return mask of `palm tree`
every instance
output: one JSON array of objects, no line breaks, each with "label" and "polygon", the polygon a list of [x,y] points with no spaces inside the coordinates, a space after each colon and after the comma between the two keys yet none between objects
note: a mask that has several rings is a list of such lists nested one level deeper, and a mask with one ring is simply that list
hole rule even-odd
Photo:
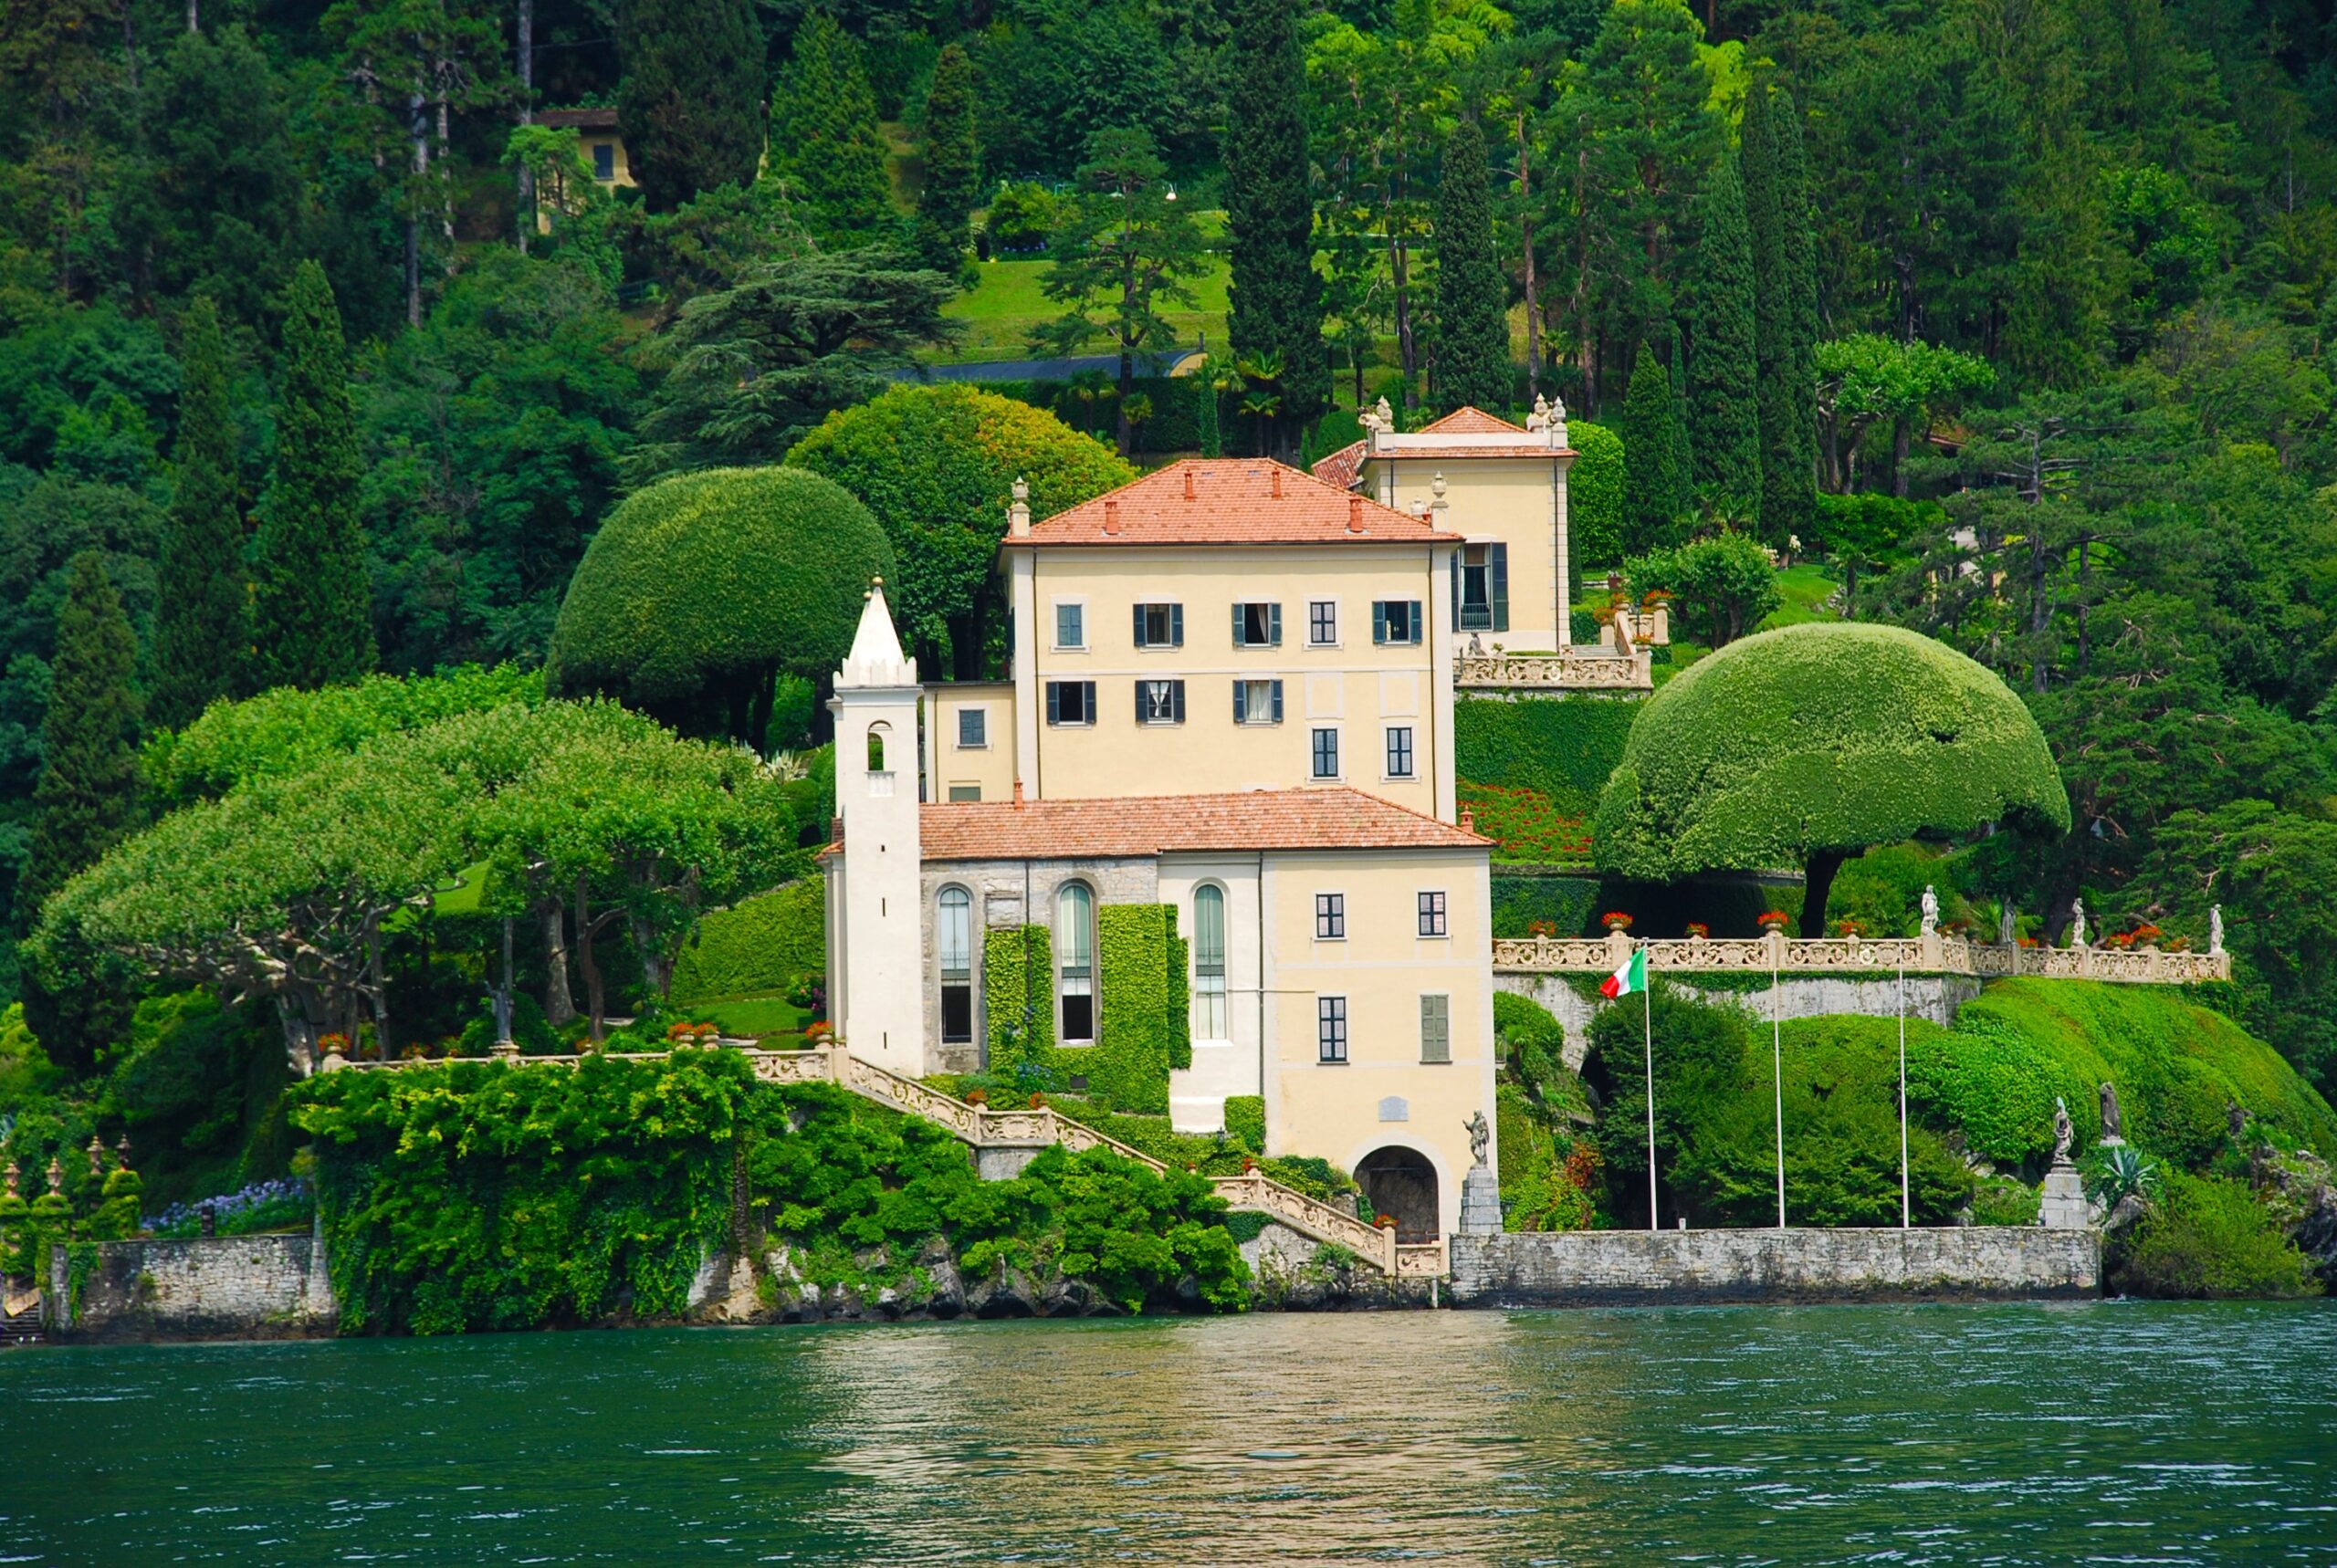
[{"label": "palm tree", "polygon": [[1239,410],[1256,420],[1256,454],[1262,457],[1269,455],[1268,433],[1269,422],[1280,413],[1283,402],[1279,384],[1286,372],[1284,357],[1278,349],[1237,360],[1235,370],[1246,388]]}]

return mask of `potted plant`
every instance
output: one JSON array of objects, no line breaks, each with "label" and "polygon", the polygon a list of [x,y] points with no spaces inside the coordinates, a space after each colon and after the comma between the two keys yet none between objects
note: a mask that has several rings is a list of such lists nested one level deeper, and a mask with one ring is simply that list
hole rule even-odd
[{"label": "potted plant", "polygon": [[1835,923],[1838,935],[1843,938],[1855,939],[1864,936],[1865,933],[1860,922],[1854,917],[1845,917]]},{"label": "potted plant", "polygon": [[986,1091],[978,1087],[967,1091],[963,1097],[968,1104],[978,1108],[987,1106],[988,1099]]},{"label": "potted plant", "polygon": [[1609,932],[1628,931],[1633,923],[1633,916],[1625,912],[1610,911],[1601,915],[1601,925]]},{"label": "potted plant", "polygon": [[833,1025],[829,1020],[818,1019],[808,1024],[802,1033],[806,1047],[820,1047],[827,1045],[833,1041]]},{"label": "potted plant", "polygon": [[1790,924],[1790,916],[1782,911],[1773,909],[1765,912],[1757,917],[1757,923],[1765,932],[1776,932],[1784,930]]},{"label": "potted plant", "polygon": [[1394,1228],[1396,1223],[1393,1217],[1384,1212],[1377,1214],[1374,1222],[1375,1228],[1390,1229]]},{"label": "potted plant", "polygon": [[1546,919],[1534,919],[1527,924],[1527,934],[1530,938],[1540,939],[1555,939],[1559,933],[1556,922]]},{"label": "potted plant", "polygon": [[1706,923],[1691,921],[1686,925],[1687,937],[1692,941],[1704,941],[1710,936],[1710,928]]}]

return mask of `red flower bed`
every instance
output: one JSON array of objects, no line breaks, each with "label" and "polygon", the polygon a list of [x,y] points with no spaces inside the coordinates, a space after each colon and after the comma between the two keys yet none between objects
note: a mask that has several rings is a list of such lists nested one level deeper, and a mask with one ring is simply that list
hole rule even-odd
[{"label": "red flower bed", "polygon": [[1473,813],[1477,831],[1498,841],[1502,859],[1519,862],[1566,862],[1586,860],[1590,852],[1590,831],[1585,820],[1562,814],[1546,796],[1530,789],[1467,783],[1461,789],[1461,803]]}]

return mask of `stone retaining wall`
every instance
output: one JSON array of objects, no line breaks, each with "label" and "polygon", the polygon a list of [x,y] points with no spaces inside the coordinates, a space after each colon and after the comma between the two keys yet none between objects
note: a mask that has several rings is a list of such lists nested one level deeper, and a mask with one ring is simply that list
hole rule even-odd
[{"label": "stone retaining wall", "polygon": [[1500,1307],[1564,1304],[1662,1304],[1723,1302],[2091,1298],[2101,1291],[2100,1239],[2096,1231],[2013,1228],[1925,1228],[1907,1229],[1732,1229],[1548,1233],[1452,1238],[1450,1293],[1455,1304]]},{"label": "stone retaining wall", "polygon": [[319,1237],[304,1233],[172,1240],[140,1240],[103,1244],[97,1265],[83,1282],[77,1312],[73,1310],[67,1249],[57,1249],[50,1284],[51,1337],[74,1340],[307,1338],[332,1334],[338,1318]]}]

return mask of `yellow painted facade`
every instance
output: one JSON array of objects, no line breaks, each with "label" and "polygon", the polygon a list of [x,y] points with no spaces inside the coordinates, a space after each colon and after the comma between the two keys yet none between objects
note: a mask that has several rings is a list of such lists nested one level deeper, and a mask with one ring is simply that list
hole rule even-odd
[{"label": "yellow painted facade", "polygon": [[1555,651],[1564,643],[1571,607],[1567,583],[1566,473],[1573,454],[1561,452],[1546,456],[1513,457],[1369,455],[1364,459],[1359,484],[1366,494],[1403,512],[1422,508],[1427,520],[1439,530],[1461,534],[1474,545],[1496,542],[1507,547],[1507,627],[1499,629],[1487,617],[1457,628],[1464,643],[1472,631],[1485,643],[1517,651]]},{"label": "yellow painted facade", "polygon": [[941,683],[926,687],[924,751],[925,799],[935,802],[1011,800],[1015,775],[1014,685],[1006,682]]}]

